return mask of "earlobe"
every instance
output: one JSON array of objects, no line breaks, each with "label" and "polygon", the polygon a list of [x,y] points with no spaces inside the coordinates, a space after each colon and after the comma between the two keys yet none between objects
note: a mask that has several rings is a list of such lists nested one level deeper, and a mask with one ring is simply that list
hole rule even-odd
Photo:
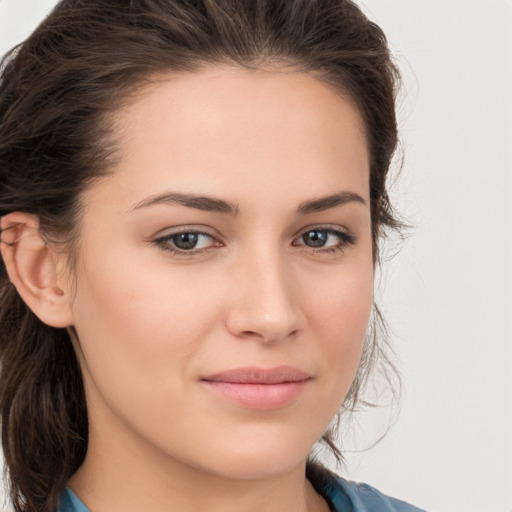
[{"label": "earlobe", "polygon": [[0,248],[9,278],[26,304],[41,321],[53,327],[67,327],[73,324],[72,314],[68,291],[59,284],[55,258],[39,230],[39,221],[36,215],[20,212],[12,212],[1,219],[1,241]]}]

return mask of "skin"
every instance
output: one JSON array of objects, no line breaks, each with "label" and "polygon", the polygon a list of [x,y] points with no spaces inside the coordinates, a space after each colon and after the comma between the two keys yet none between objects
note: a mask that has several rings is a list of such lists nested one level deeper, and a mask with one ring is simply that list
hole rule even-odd
[{"label": "skin", "polygon": [[[211,67],[197,73],[161,78],[139,94],[115,118],[120,158],[113,173],[84,193],[78,263],[71,279],[60,254],[50,256],[55,271],[44,277],[55,289],[54,309],[65,309],[54,323],[74,326],[78,337],[76,344],[85,382],[90,422],[90,440],[86,460],[68,484],[92,511],[281,511],[328,510],[327,505],[304,477],[306,456],[343,402],[358,368],[373,297],[373,271],[367,147],[362,120],[352,103],[311,76],[283,68],[251,71],[228,67]],[[203,384],[202,377],[244,365],[268,368],[288,364],[312,375],[298,398],[275,410],[254,410],[216,395]],[[168,192],[214,197],[236,205],[237,215],[202,210],[170,202],[137,207],[147,200]],[[344,191],[362,198],[319,211],[297,214],[300,204]],[[206,233],[193,254],[175,254],[171,233],[200,231]],[[314,229],[328,236],[324,247],[311,247],[304,234]],[[351,243],[325,229],[338,229],[354,238]],[[39,317],[52,324],[52,317],[40,311]],[[167,235],[165,244],[155,242]]]}]

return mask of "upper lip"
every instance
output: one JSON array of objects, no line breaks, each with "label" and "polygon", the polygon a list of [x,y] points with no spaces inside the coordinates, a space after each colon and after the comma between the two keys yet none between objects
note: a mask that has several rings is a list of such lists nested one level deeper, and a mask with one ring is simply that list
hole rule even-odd
[{"label": "upper lip", "polygon": [[201,378],[206,381],[245,384],[277,384],[289,382],[299,382],[307,380],[311,378],[310,374],[306,372],[290,366],[280,366],[268,369],[257,367],[243,367],[227,370]]}]

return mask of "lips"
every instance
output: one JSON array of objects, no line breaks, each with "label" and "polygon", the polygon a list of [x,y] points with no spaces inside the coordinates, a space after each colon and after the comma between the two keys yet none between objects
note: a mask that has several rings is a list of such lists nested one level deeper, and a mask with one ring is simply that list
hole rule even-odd
[{"label": "lips", "polygon": [[308,373],[290,366],[281,366],[268,369],[254,367],[244,367],[225,371],[204,377],[202,381],[206,387],[220,397],[248,408],[263,410],[271,410],[285,407],[295,402],[313,377]]},{"label": "lips", "polygon": [[222,372],[203,378],[203,380],[213,382],[223,382],[237,384],[277,384],[289,382],[297,382],[304,381],[312,377],[307,373],[290,366],[281,366],[269,369],[265,369],[256,367],[249,367],[239,368]]}]

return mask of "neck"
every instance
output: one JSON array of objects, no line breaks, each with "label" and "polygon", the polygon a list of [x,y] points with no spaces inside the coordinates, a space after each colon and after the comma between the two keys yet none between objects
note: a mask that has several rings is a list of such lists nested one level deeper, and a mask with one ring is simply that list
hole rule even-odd
[{"label": "neck", "polygon": [[69,486],[91,511],[98,512],[117,510],[128,512],[151,510],[155,512],[196,512],[206,510],[212,512],[328,512],[328,505],[317,493],[305,475],[305,461],[283,474],[261,477],[239,479],[212,473],[177,460],[150,447],[127,443],[127,439],[117,438],[115,442],[101,442],[101,436],[91,431],[87,455],[83,464],[69,481]]}]

